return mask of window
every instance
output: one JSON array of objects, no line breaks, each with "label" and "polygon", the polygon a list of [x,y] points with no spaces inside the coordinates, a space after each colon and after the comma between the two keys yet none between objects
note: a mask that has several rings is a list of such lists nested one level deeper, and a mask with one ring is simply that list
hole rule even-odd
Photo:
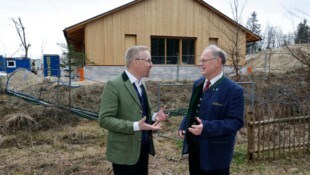
[{"label": "window", "polygon": [[8,60],[7,63],[7,67],[10,68],[16,68],[16,61],[14,60]]},{"label": "window", "polygon": [[209,38],[209,45],[218,45],[218,38]]},{"label": "window", "polygon": [[151,41],[151,48],[152,62],[155,64],[165,64],[165,39],[163,38],[152,38]]},{"label": "window", "polygon": [[176,64],[178,63],[179,49],[179,39],[166,39],[167,45],[166,43],[167,47],[167,59],[166,64]]},{"label": "window", "polygon": [[195,40],[197,39],[191,38],[174,38],[156,37],[152,37],[151,40],[151,52],[152,60],[154,64],[194,64],[195,62]]},{"label": "window", "polygon": [[182,64],[194,64],[195,58],[195,40],[191,39],[183,39],[182,42]]}]

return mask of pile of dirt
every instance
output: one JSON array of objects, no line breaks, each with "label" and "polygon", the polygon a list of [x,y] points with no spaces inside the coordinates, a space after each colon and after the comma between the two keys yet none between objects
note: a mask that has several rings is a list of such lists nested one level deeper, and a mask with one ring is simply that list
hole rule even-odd
[{"label": "pile of dirt", "polygon": [[26,69],[19,69],[10,75],[8,82],[8,86],[7,88],[14,91],[20,91],[27,88],[35,86],[39,84],[43,83],[44,79],[43,77],[40,77],[30,71],[29,71]]},{"label": "pile of dirt", "polygon": [[[73,86],[70,88],[67,83],[65,83],[56,79],[44,78],[38,76],[30,72],[20,71],[11,76],[9,80],[9,89],[19,93],[29,95],[37,99],[42,100],[49,103],[61,106],[69,106],[69,98],[72,107],[84,109],[90,111],[99,112],[100,96],[104,88],[104,83],[86,80],[81,82],[73,82]],[[147,90],[148,88],[149,98],[153,109],[157,109],[157,103],[159,99],[162,106],[166,104],[168,109],[177,109],[179,108],[184,109],[187,107],[192,86],[192,81],[180,81],[182,82],[169,81],[161,82],[150,81],[146,82]],[[160,93],[160,100],[158,97],[158,93]],[[68,97],[70,92],[70,98]]]},{"label": "pile of dirt", "polygon": [[43,106],[28,102],[16,97],[10,96],[4,94],[0,94],[0,99],[1,103],[0,108],[0,130],[4,133],[8,134],[10,133],[14,134],[20,131],[30,131],[34,132],[47,130],[53,128],[59,128],[64,125],[76,125],[81,119],[65,110],[61,110],[54,107]]},{"label": "pile of dirt", "polygon": [[272,49],[253,54],[247,56],[246,61],[246,63],[245,67],[252,67],[254,71],[269,71],[269,68],[272,73],[284,73],[293,71],[297,68],[301,68],[303,66],[301,62],[294,58],[287,48],[283,47],[284,48],[280,48]]},{"label": "pile of dirt", "polygon": [[69,106],[69,100],[72,107],[82,108],[87,110],[96,112],[98,110],[100,99],[100,95],[103,89],[104,85],[103,83],[86,81],[80,82],[72,82],[70,89],[68,82],[67,82],[62,79],[53,78],[43,78],[29,71],[25,70],[26,71],[19,71],[15,73],[9,78],[8,89],[15,92],[24,94],[32,97],[38,100],[41,100],[49,103],[52,105],[62,106],[64,107]]}]

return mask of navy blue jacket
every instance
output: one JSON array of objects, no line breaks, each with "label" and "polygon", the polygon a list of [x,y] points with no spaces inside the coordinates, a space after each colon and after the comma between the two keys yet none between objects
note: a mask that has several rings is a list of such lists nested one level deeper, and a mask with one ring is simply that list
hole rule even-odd
[{"label": "navy blue jacket", "polygon": [[203,85],[205,78],[203,77],[195,81],[193,86],[192,93],[188,110],[187,115],[185,115],[181,123],[179,130],[185,130],[186,134],[184,140],[182,154],[187,154],[188,152],[187,139],[188,127],[190,127],[190,122],[191,118],[196,117],[195,104],[197,100],[200,101],[200,109],[198,113],[199,118],[202,120],[203,125],[203,129],[201,134],[198,138],[200,149],[200,166],[204,171],[208,171],[220,169],[229,168],[232,159],[236,135],[238,130],[243,127],[244,121],[244,104],[243,89],[237,84],[228,78],[224,76],[215,83],[201,96]]}]

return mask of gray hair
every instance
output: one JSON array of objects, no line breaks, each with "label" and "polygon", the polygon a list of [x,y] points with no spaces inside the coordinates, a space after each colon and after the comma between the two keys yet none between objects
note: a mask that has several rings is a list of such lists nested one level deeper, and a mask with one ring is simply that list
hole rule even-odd
[{"label": "gray hair", "polygon": [[133,47],[129,47],[126,52],[125,54],[125,58],[126,66],[128,67],[130,65],[131,61],[138,58],[141,51],[149,50],[148,49],[148,47],[146,46],[131,46]]},{"label": "gray hair", "polygon": [[227,56],[226,55],[225,51],[222,50],[222,49],[215,45],[211,45],[209,46],[204,50],[211,50],[213,57],[220,57],[222,60],[222,65],[225,65]]}]

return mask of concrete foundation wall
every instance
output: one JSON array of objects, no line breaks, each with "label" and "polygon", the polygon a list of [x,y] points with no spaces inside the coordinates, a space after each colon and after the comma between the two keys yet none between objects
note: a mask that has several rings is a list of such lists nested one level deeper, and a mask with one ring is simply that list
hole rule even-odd
[{"label": "concrete foundation wall", "polygon": [[[152,67],[150,77],[146,79],[149,80],[160,81],[177,80],[195,80],[199,78],[201,76],[199,68],[196,66],[178,66],[172,65],[174,66],[154,66]],[[106,82],[108,80],[112,79],[117,76],[121,74],[126,68],[125,66],[86,66],[84,69],[86,79],[98,81],[102,82]]]}]

